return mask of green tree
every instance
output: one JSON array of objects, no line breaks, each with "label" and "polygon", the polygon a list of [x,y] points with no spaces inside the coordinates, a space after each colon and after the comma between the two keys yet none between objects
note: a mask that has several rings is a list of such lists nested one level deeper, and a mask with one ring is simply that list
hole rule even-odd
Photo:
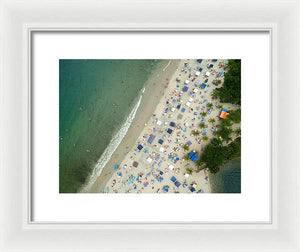
[{"label": "green tree", "polygon": [[207,106],[209,108],[211,108],[215,105],[213,103],[209,103]]},{"label": "green tree", "polygon": [[227,143],[232,140],[230,136],[231,136],[232,130],[231,128],[225,127],[224,126],[222,127],[217,131],[219,136],[221,136],[223,140],[227,142]]},{"label": "green tree", "polygon": [[239,138],[232,142],[227,146],[223,146],[219,144],[221,142],[216,138],[211,141],[211,143],[206,146],[205,150],[197,163],[203,162],[209,170],[211,173],[215,173],[219,171],[221,166],[226,162],[241,156],[241,139]]},{"label": "green tree", "polygon": [[193,169],[189,167],[187,168],[186,169],[186,173],[190,175],[192,175],[193,171]]},{"label": "green tree", "polygon": [[239,128],[234,131],[234,133],[237,135],[235,136],[240,136],[241,134],[241,128]]},{"label": "green tree", "polygon": [[196,162],[197,166],[201,167],[204,163],[202,163],[204,162],[200,160],[202,159],[198,159]]},{"label": "green tree", "polygon": [[228,127],[232,126],[232,124],[230,120],[228,119],[223,119],[222,122],[221,126],[222,124],[222,127],[226,126],[224,127]]},{"label": "green tree", "polygon": [[219,138],[213,138],[210,143],[212,146],[217,147],[222,145],[222,140]]},{"label": "green tree", "polygon": [[216,136],[218,136],[218,131],[213,131],[213,135]]},{"label": "green tree", "polygon": [[241,121],[241,110],[240,108],[236,110],[230,112],[227,118],[230,120],[235,123],[240,123]]},{"label": "green tree", "polygon": [[210,118],[209,121],[210,123],[214,124],[215,123],[215,119],[214,118]]},{"label": "green tree", "polygon": [[183,147],[184,150],[187,151],[189,150],[189,145],[187,144],[186,143]]},{"label": "green tree", "polygon": [[193,132],[194,136],[199,136],[200,134],[201,133],[197,130],[194,130]]},{"label": "green tree", "polygon": [[208,136],[204,136],[203,139],[204,141],[208,141],[209,139],[209,137]]},{"label": "green tree", "polygon": [[203,112],[201,113],[202,117],[204,117],[208,114],[205,112]]},{"label": "green tree", "polygon": [[207,128],[206,127],[205,123],[200,123],[199,126],[201,129]]},{"label": "green tree", "polygon": [[234,60],[228,60],[228,62],[226,65],[226,69],[228,70],[224,75],[224,83],[222,87],[218,88],[215,89],[215,96],[219,97],[221,102],[228,103],[239,104],[240,106],[241,102],[241,60],[237,59],[232,59]]},{"label": "green tree", "polygon": [[186,154],[183,158],[188,161],[190,161],[191,160],[189,156],[189,154]]}]

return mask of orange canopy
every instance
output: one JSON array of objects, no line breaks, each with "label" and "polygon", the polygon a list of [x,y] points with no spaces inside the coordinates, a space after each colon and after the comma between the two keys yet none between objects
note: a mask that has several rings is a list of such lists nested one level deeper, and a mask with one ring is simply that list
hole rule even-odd
[{"label": "orange canopy", "polygon": [[230,114],[229,113],[225,111],[222,111],[220,115],[220,118],[225,119],[228,117],[226,116]]}]

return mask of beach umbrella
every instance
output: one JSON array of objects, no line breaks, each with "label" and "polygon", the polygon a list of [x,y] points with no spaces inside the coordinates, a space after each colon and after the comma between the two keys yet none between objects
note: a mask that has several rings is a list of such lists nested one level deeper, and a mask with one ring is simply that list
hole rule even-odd
[{"label": "beach umbrella", "polygon": [[173,176],[172,175],[171,181],[174,182],[178,180]]},{"label": "beach umbrella", "polygon": [[180,182],[176,181],[175,183],[176,187],[178,187],[182,184]]}]

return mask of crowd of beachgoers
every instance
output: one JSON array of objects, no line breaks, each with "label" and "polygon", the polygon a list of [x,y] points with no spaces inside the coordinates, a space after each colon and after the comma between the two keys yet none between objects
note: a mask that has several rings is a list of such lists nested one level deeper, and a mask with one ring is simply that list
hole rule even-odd
[{"label": "crowd of beachgoers", "polygon": [[[161,84],[165,86],[165,93],[148,122],[144,122],[144,128],[131,150],[130,149],[122,162],[114,166],[114,172],[104,188],[104,193],[207,193],[211,192],[209,172],[205,169],[198,171],[196,161],[204,150],[206,146],[213,137],[213,133],[221,120],[220,115],[225,111],[237,108],[232,104],[222,104],[214,96],[214,89],[223,85],[225,68],[227,60],[212,59],[208,60],[181,60],[181,61],[172,78]],[[186,155],[190,156],[187,161]]]}]

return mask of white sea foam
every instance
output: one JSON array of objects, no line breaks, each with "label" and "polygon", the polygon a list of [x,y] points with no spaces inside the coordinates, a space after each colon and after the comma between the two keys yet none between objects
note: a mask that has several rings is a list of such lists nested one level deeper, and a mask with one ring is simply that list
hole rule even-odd
[{"label": "white sea foam", "polygon": [[84,193],[88,192],[91,188],[94,183],[101,173],[103,169],[110,159],[114,152],[117,148],[126,134],[135,117],[137,111],[140,105],[145,89],[145,87],[144,87],[138,101],[130,113],[125,122],[117,133],[111,140],[109,144],[100,158],[97,162],[94,168],[92,173],[87,181],[88,181],[86,185],[82,188],[81,192]]},{"label": "white sea foam", "polygon": [[171,60],[169,60],[168,64],[166,66],[163,70],[164,71],[167,69],[171,62]]}]

